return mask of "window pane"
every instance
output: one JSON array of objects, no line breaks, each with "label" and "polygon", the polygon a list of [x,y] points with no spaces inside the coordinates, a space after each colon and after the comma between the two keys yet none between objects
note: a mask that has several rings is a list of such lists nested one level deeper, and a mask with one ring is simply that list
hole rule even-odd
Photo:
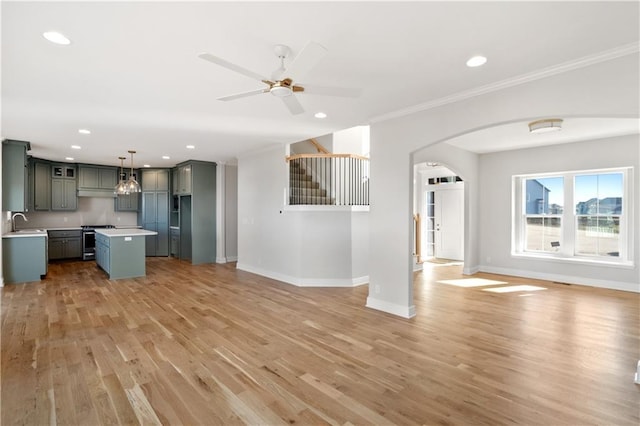
[{"label": "window pane", "polygon": [[606,256],[619,257],[619,228],[620,218],[617,216],[597,216],[577,216],[576,254],[598,256]]},{"label": "window pane", "polygon": [[561,227],[561,218],[557,217],[526,217],[526,241],[525,250],[530,251],[556,252],[560,250]]},{"label": "window pane", "polygon": [[525,212],[527,215],[534,214],[562,214],[564,202],[563,191],[563,177],[546,177],[548,178],[525,179],[525,189],[526,193],[525,202]]},{"label": "window pane", "polygon": [[622,211],[623,177],[622,173],[610,173],[606,174],[583,175],[575,177],[575,183],[574,194],[576,205],[576,214],[581,215],[620,215]]}]

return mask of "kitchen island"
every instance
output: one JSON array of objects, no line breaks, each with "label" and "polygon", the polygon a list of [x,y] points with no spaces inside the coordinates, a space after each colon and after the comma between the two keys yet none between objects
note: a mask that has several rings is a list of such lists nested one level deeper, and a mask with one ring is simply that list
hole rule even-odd
[{"label": "kitchen island", "polygon": [[2,256],[4,281],[0,286],[5,283],[18,283],[38,281],[47,273],[47,232],[41,229],[23,230],[10,232],[2,236]]},{"label": "kitchen island", "polygon": [[108,274],[110,279],[132,278],[146,275],[145,258],[145,244],[146,236],[151,235],[157,235],[158,232],[141,229],[95,229],[96,237],[96,263]]}]

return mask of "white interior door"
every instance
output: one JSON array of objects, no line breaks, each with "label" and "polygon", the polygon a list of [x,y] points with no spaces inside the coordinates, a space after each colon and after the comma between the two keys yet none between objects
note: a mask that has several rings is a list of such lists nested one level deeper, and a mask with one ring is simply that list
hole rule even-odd
[{"label": "white interior door", "polygon": [[463,260],[464,256],[464,189],[463,184],[457,185],[454,187],[435,191],[435,257],[439,258],[457,260]]}]

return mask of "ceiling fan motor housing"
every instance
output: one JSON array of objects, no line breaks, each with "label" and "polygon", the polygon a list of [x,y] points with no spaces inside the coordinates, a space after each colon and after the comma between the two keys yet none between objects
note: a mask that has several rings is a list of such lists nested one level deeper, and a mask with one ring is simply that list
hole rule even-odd
[{"label": "ceiling fan motor housing", "polygon": [[290,86],[284,81],[277,81],[270,89],[270,93],[275,96],[278,97],[283,97],[290,96],[293,92]]}]

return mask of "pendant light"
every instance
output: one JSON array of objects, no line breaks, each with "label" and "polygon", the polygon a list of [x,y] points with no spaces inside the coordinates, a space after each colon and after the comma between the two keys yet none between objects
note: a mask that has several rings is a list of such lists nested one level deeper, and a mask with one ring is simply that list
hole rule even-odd
[{"label": "pendant light", "polygon": [[127,193],[132,193],[141,192],[141,187],[134,177],[133,166],[133,154],[137,153],[136,152],[136,151],[131,150],[127,151],[131,154],[131,169],[129,177],[129,179],[126,183],[127,189]]},{"label": "pendant light", "polygon": [[119,178],[119,182],[115,187],[113,192],[117,195],[128,195],[126,182],[124,178],[125,176],[123,168],[123,164],[126,157],[118,157],[121,163],[120,170]]}]

